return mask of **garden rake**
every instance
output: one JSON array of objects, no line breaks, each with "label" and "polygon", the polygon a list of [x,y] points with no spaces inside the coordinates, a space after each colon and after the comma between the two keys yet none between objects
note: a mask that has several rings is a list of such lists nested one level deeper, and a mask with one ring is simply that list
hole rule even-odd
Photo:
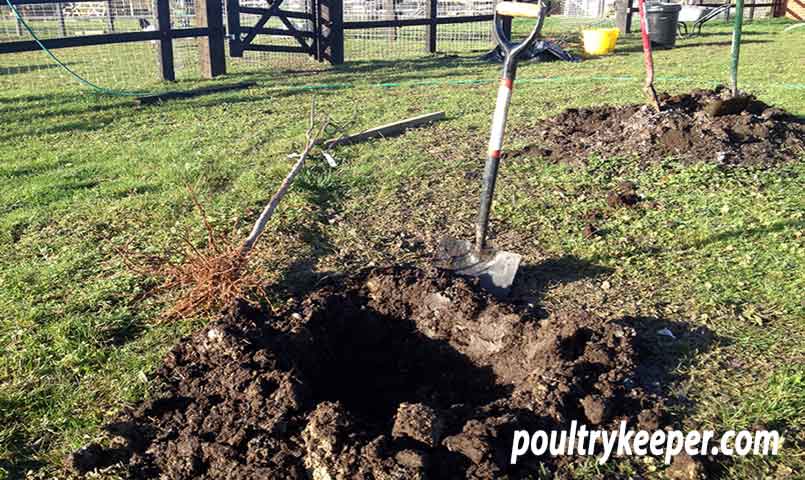
[{"label": "garden rake", "polygon": [[[502,296],[507,294],[514,280],[522,257],[514,253],[495,250],[488,245],[486,241],[490,212],[501,154],[506,121],[515,79],[518,56],[532,45],[540,32],[547,10],[545,3],[532,4],[505,1],[497,4],[493,20],[495,37],[504,55],[502,77],[498,91],[496,106],[493,117],[488,153],[483,175],[480,208],[476,225],[475,242],[450,238],[440,241],[438,252],[439,266],[455,271],[459,274],[478,277],[482,286],[495,295]],[[537,22],[528,37],[520,43],[512,43],[503,22],[514,17],[534,18]]]}]

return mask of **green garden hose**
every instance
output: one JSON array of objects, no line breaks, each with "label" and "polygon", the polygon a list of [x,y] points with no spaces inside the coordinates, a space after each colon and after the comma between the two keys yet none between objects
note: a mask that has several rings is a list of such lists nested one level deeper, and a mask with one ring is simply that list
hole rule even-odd
[{"label": "green garden hose", "polygon": [[69,74],[81,83],[89,87],[97,93],[113,96],[124,97],[136,97],[148,95],[148,92],[133,92],[121,91],[102,87],[82,77],[74,71],[63,62],[50,50],[46,47],[33,30],[23,18],[15,6],[11,2],[11,0],[5,0],[7,4],[19,22],[28,32],[39,47],[57,64]]},{"label": "green garden hose", "polygon": [[[394,88],[411,88],[425,86],[448,85],[473,85],[494,83],[496,79],[464,79],[462,80],[427,80],[403,82],[392,82],[361,84],[345,83],[338,83],[295,85],[276,87],[269,87],[267,91],[304,91],[350,89],[361,88],[379,88],[383,89]],[[522,78],[517,81],[521,83],[567,82],[634,82],[642,80],[634,76],[578,75],[580,76],[561,76]],[[657,76],[655,80],[663,82],[710,82],[714,88],[722,82],[714,80],[704,80],[678,76]],[[778,83],[774,82],[768,83],[763,83],[786,89],[805,90],[805,83]]]}]

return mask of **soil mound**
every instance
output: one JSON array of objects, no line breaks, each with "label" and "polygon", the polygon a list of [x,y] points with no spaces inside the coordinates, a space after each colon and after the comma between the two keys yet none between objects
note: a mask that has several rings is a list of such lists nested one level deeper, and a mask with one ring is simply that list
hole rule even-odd
[{"label": "soil mound", "polygon": [[522,478],[557,466],[563,457],[521,458],[516,467],[508,465],[514,429],[566,429],[573,419],[591,427],[612,428],[625,418],[631,427],[657,425],[661,401],[638,381],[634,331],[630,327],[598,319],[582,312],[556,315],[542,320],[529,319],[482,293],[470,282],[443,272],[399,267],[365,271],[357,276],[332,281],[280,316],[245,309],[225,317],[177,344],[156,374],[154,398],[123,414],[106,428],[111,434],[107,445],[91,444],[68,457],[69,467],[82,473],[121,461],[132,478],[265,478],[314,479],[357,478],[390,479],[445,478]]},{"label": "soil mound", "polygon": [[519,153],[535,153],[551,160],[573,163],[587,161],[591,155],[629,157],[637,157],[644,161],[657,161],[672,157],[688,162],[711,162],[728,165],[768,165],[800,158],[805,154],[805,122],[779,109],[771,107],[751,96],[731,97],[729,91],[723,87],[712,90],[695,90],[689,94],[671,96],[664,94],[660,96],[662,111],[658,113],[646,105],[615,107],[610,106],[568,110],[541,123],[535,133],[538,142]]}]

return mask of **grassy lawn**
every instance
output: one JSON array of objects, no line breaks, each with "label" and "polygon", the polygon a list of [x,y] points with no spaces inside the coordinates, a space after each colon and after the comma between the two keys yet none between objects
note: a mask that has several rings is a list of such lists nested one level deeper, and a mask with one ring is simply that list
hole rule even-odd
[{"label": "grassy lawn", "polygon": [[[291,74],[280,71],[238,73],[212,83],[256,79],[258,87],[137,109],[126,98],[95,97],[75,85],[42,88],[26,74],[0,76],[0,297],[0,479],[22,477],[28,470],[59,477],[62,456],[97,437],[104,420],[147,395],[148,377],[173,343],[208,319],[161,322],[159,314],[171,301],[171,294],[147,295],[152,281],[127,269],[115,248],[122,246],[149,253],[181,250],[185,234],[202,246],[207,237],[185,187],[193,185],[215,227],[244,235],[291,165],[288,154],[301,148],[311,100],[340,120],[355,120],[355,130],[429,111],[445,110],[448,120],[397,138],[337,148],[337,169],[314,158],[278,211],[256,253],[274,301],[313,278],[310,272],[342,271],[370,263],[426,263],[438,239],[448,234],[469,238],[477,205],[478,182],[495,94],[496,67],[467,54],[427,56],[403,61],[354,62],[338,69]],[[801,161],[770,169],[722,169],[707,163],[686,166],[672,160],[645,167],[630,159],[596,158],[583,168],[554,164],[525,155],[502,165],[491,230],[497,245],[523,254],[529,267],[523,279],[547,310],[582,307],[608,318],[658,319],[678,324],[679,341],[667,347],[678,357],[673,384],[663,386],[676,401],[674,413],[683,429],[778,428],[786,437],[780,456],[736,458],[721,462],[721,478],[795,478],[805,467],[805,165]],[[578,63],[523,64],[511,110],[507,148],[521,148],[534,142],[529,132],[542,119],[570,107],[641,102],[642,58],[635,35],[621,39],[617,54]],[[805,29],[783,34],[784,22],[756,22],[746,25],[740,75],[742,88],[797,115],[805,116]],[[703,37],[679,41],[677,49],[655,52],[658,91],[682,92],[727,81],[729,68],[729,27],[708,24]],[[606,192],[623,180],[635,181],[650,207],[614,210],[606,206]],[[584,238],[584,218],[593,210],[606,211],[602,237]],[[607,467],[662,477],[662,464]],[[591,466],[576,474],[596,479],[602,473]],[[169,88],[192,88],[209,82],[182,81]],[[134,88],[165,88],[144,80]],[[336,85],[342,88],[298,88],[312,85]]]}]

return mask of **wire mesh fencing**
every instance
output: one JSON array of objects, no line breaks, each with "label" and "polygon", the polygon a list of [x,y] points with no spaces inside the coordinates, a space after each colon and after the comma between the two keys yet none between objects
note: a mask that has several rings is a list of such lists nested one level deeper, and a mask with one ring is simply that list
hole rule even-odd
[{"label": "wire mesh fencing", "polygon": [[[25,5],[17,5],[17,10],[40,40],[142,31],[156,31],[158,25],[153,0],[104,0],[96,2],[59,2]],[[140,89],[158,82],[160,77],[158,40],[56,49],[52,52],[78,75],[93,83],[116,89]],[[53,87],[62,85],[71,86],[73,79],[41,50],[25,52],[0,54],[0,85],[8,89],[18,84]],[[304,55],[280,52],[244,52],[243,57],[230,57],[227,46],[227,70],[234,73],[264,69],[305,69],[322,68],[321,64]],[[198,40],[194,38],[173,39],[174,68],[177,80],[200,78]],[[0,43],[34,40],[32,36],[4,2],[0,2]],[[195,0],[170,0],[171,29],[201,27],[197,22]],[[260,35],[259,42],[274,45],[294,46],[298,45],[292,37],[275,35]],[[284,0],[283,10],[311,13],[311,0]],[[312,32],[315,28],[310,20],[292,19],[293,26],[302,31]],[[241,22],[245,25],[255,25],[260,16],[241,13]],[[240,4],[266,8],[268,2],[264,0],[242,0]],[[276,18],[272,18],[264,28],[284,29],[284,25]],[[222,0],[225,25],[226,21],[226,2]]]},{"label": "wire mesh fencing", "polygon": [[[154,0],[102,0],[86,2],[57,2],[23,5],[16,8],[40,39],[52,39],[126,32],[154,31],[158,28]],[[159,40],[56,49],[54,53],[79,75],[94,83],[110,88],[132,90],[148,89],[160,80]],[[413,59],[427,55],[429,43],[429,26],[393,26],[344,30],[344,47],[346,62]],[[562,0],[553,4],[543,31],[545,36],[559,41],[564,46],[577,47],[580,31],[591,26],[611,25],[614,14],[614,0]],[[9,90],[17,85],[36,86],[73,86],[73,79],[40,50],[18,53],[0,54],[0,86]],[[430,16],[431,0],[343,0],[343,19],[345,23],[383,21],[426,21]],[[327,64],[317,62],[305,53],[245,51],[242,57],[231,57],[226,41],[226,70],[231,73],[271,70],[310,70],[327,68]],[[487,21],[439,24],[437,28],[437,51],[441,53],[480,53],[492,48],[491,22]],[[173,39],[174,67],[177,79],[196,79],[201,77],[198,39],[194,38]],[[448,19],[492,14],[497,0],[437,0],[437,17]],[[201,27],[196,5],[199,0],[169,0],[172,29]],[[0,43],[33,40],[26,28],[0,0]],[[298,47],[297,39],[290,36],[260,33],[253,43],[289,47]],[[315,0],[284,0],[282,10],[305,13],[310,19],[316,14]],[[315,35],[316,25],[308,18],[289,18],[295,29]],[[259,23],[260,15],[240,12],[241,25],[248,27]],[[268,8],[268,0],[240,0],[239,6]],[[269,31],[284,30],[286,26],[275,16],[263,27]],[[530,20],[517,19],[515,33],[529,30]],[[225,26],[227,16],[226,1],[221,0]]]},{"label": "wire mesh fencing", "polygon": [[[158,23],[153,0],[103,0],[94,2],[57,2],[17,6],[19,12],[40,39],[47,39],[142,31],[156,31]],[[160,71],[158,40],[58,49],[53,52],[79,75],[94,83],[110,88],[135,90],[148,88],[159,81]],[[428,26],[399,26],[394,27],[350,29],[343,32],[346,61],[400,60],[418,58],[428,53]],[[73,79],[41,51],[0,54],[0,86],[13,89],[15,85],[72,86]],[[429,17],[430,0],[343,0],[343,22],[423,20]],[[483,52],[494,46],[489,20],[476,22],[440,24],[437,28],[437,50],[442,53]],[[307,70],[327,68],[304,53],[244,51],[242,58],[229,55],[227,42],[227,70],[232,73],[277,69],[282,70]],[[606,14],[608,0],[565,0],[553,9],[562,19],[547,22],[555,31],[568,33],[600,20]],[[173,39],[174,67],[177,79],[195,79],[201,77],[197,38]],[[492,14],[497,0],[438,0],[436,13],[439,18],[464,17]],[[170,0],[171,29],[199,27],[195,0]],[[33,39],[7,6],[0,9],[0,43]],[[280,35],[260,34],[254,43],[291,47],[298,46],[296,38]],[[284,0],[282,9],[314,15],[314,0]],[[312,20],[291,18],[290,22],[300,31],[314,33],[316,27]],[[261,16],[240,12],[241,25],[254,26]],[[240,6],[267,8],[267,0],[240,0]],[[274,16],[263,28],[281,30],[286,26]],[[223,14],[226,20],[226,2],[222,0]]]},{"label": "wire mesh fencing", "polygon": [[[66,3],[58,2],[15,6],[17,10],[39,39],[44,40],[60,38],[155,30],[156,19],[152,4],[143,0],[109,0],[107,1]],[[90,82],[117,89],[137,89],[155,84],[159,78],[156,41],[147,41],[76,47],[53,50],[54,54],[73,71]],[[74,79],[41,50],[0,55],[0,84],[5,88],[12,88],[16,85],[51,87],[64,86],[73,86]],[[34,38],[8,7],[0,9],[0,42],[30,41]],[[181,21],[182,4],[185,0],[174,1],[178,16],[173,18]],[[180,72],[186,67],[193,68],[191,62],[185,62]]]},{"label": "wire mesh fencing", "polygon": [[[421,56],[427,51],[428,41],[428,27],[424,26],[393,27],[350,29],[345,32],[345,43],[346,57],[351,60],[406,59]],[[409,20],[423,20],[429,18],[430,0],[349,0],[344,2],[344,22],[351,22]],[[492,44],[490,21],[438,25],[437,31],[437,44],[439,52],[473,51],[491,48]],[[492,15],[496,0],[438,0],[437,5],[437,16],[441,18]]]}]

